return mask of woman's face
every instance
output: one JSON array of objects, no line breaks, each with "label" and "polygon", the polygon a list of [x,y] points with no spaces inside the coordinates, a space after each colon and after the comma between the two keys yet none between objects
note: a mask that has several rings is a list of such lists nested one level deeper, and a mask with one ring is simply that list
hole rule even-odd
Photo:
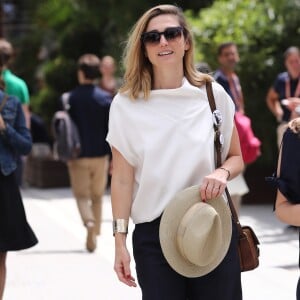
[{"label": "woman's face", "polygon": [[168,66],[177,67],[182,67],[183,63],[183,58],[186,50],[188,50],[190,46],[188,42],[184,39],[183,29],[180,25],[177,16],[170,14],[165,15],[160,15],[151,19],[147,27],[142,39],[145,47],[145,54],[153,66],[154,69],[159,68],[165,68]]},{"label": "woman's face", "polygon": [[295,77],[299,76],[300,72],[300,58],[299,54],[295,53],[292,53],[286,58],[285,63],[287,69],[290,74],[294,77]]},{"label": "woman's face", "polygon": [[106,74],[111,75],[115,73],[115,64],[113,59],[109,57],[105,57],[107,58],[103,58],[100,65],[100,70],[101,74]]}]

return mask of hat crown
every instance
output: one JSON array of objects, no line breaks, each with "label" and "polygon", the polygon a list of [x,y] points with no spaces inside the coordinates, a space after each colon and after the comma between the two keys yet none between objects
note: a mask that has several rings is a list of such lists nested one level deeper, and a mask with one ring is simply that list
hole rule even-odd
[{"label": "hat crown", "polygon": [[228,250],[231,241],[232,227],[231,213],[224,196],[212,199],[205,203],[201,201],[199,190],[199,186],[193,186],[177,193],[172,199],[165,209],[161,219],[159,232],[161,245],[163,253],[170,266],[177,272],[182,275],[188,277],[199,277],[207,274],[217,267],[224,258]]},{"label": "hat crown", "polygon": [[191,206],[184,215],[179,225],[177,235],[177,242],[180,253],[187,261],[201,267],[208,265],[214,260],[215,260],[222,246],[222,235],[221,220],[219,215],[213,207],[203,202],[199,202]]}]

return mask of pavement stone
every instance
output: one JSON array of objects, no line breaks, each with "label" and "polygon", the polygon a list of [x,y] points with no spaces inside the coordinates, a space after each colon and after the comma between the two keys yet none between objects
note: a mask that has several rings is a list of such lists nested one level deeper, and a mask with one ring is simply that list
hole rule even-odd
[{"label": "pavement stone", "polygon": [[[119,282],[113,270],[114,248],[114,242],[111,232],[111,209],[109,192],[103,198],[103,214],[102,233],[98,238],[98,247],[94,253],[88,253],[85,249],[86,230],[82,225],[70,188],[41,189],[30,187],[22,190],[23,198],[28,220],[39,238],[39,244],[31,249],[9,253],[7,265],[8,272],[4,300],[120,300],[134,300],[141,299],[141,293],[139,288],[130,288]],[[259,205],[248,205],[242,205],[240,219],[242,224],[247,224],[253,227],[260,241],[260,266],[255,270],[248,272],[242,273],[242,279],[244,300],[295,300],[295,291],[299,273],[298,268],[299,244],[297,231],[287,230],[287,226],[276,219],[272,211],[272,206],[267,204]],[[128,244],[131,254],[132,252],[130,233],[128,239]],[[134,264],[132,261],[132,271],[135,277]],[[133,225],[131,222],[129,228],[132,232]]]}]

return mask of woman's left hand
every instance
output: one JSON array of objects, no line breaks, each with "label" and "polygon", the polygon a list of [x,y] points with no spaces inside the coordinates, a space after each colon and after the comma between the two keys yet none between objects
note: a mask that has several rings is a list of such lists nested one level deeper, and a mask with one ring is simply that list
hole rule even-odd
[{"label": "woman's left hand", "polygon": [[223,194],[227,184],[227,178],[228,174],[224,170],[220,169],[216,169],[214,172],[209,175],[204,177],[203,181],[200,187],[200,195],[203,202],[207,201],[220,196]]}]

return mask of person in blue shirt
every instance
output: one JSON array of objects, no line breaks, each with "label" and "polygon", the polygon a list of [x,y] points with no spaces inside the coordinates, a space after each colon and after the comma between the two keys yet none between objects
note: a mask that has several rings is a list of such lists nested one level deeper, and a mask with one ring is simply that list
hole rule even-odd
[{"label": "person in blue shirt", "polygon": [[[11,68],[11,64],[14,56],[14,50],[12,44],[8,41],[6,39],[0,38],[0,53],[1,75],[3,80],[5,84],[5,92],[9,95],[16,96],[21,103],[27,127],[30,128],[30,114],[29,107],[30,99],[28,87],[25,81],[21,78],[12,72]],[[20,187],[23,183],[23,173],[25,162],[25,157],[19,156],[17,162],[17,169],[15,173]]]},{"label": "person in blue shirt", "polygon": [[[238,50],[237,45],[233,42],[224,42],[218,46],[218,57],[219,67],[214,74],[214,77],[217,82],[222,85],[225,90],[231,98],[235,106],[235,111],[244,114],[244,98],[239,78],[235,71],[237,65],[240,59]],[[236,210],[239,213],[243,195],[247,194],[249,190],[243,174],[239,174],[239,175],[228,183],[228,187]]]},{"label": "person in blue shirt", "polygon": [[81,152],[78,158],[67,161],[72,190],[77,204],[82,221],[87,230],[86,247],[89,252],[93,252],[96,248],[96,238],[100,233],[101,219],[102,197],[106,187],[109,162],[110,146],[105,140],[108,130],[108,124],[109,110],[112,99],[112,95],[95,85],[95,81],[100,75],[99,70],[100,60],[95,54],[83,54],[78,61],[77,75],[79,84],[76,88],[69,92],[69,114],[76,125],[79,133],[81,144]]},{"label": "person in blue shirt", "polygon": [[38,241],[33,231],[27,221],[25,212],[19,188],[15,174],[17,163],[17,155],[25,155],[30,152],[32,145],[30,130],[26,127],[24,114],[22,110],[21,104],[16,97],[6,95],[0,88],[0,108],[2,105],[0,116],[0,207],[0,300],[3,296],[6,276],[6,259],[8,251],[14,251],[28,248],[34,246]]}]

